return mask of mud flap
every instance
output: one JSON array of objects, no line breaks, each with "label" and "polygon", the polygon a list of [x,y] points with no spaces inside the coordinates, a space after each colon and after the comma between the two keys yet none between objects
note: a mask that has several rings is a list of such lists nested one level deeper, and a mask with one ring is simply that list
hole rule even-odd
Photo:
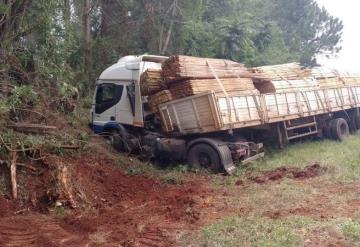
[{"label": "mud flap", "polygon": [[233,161],[231,152],[229,148],[226,144],[222,143],[219,143],[218,147],[217,145],[217,150],[221,160],[223,166],[225,171],[230,175],[231,175],[236,171],[236,167]]},{"label": "mud flap", "polygon": [[227,173],[227,174],[231,175],[236,171],[236,167],[232,161],[231,163],[223,164],[223,166],[225,170]]}]

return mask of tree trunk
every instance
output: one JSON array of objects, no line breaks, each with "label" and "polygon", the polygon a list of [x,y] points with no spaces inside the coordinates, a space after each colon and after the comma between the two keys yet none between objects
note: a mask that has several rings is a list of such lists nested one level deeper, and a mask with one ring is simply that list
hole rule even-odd
[{"label": "tree trunk", "polygon": [[165,54],[168,48],[170,41],[171,35],[173,30],[174,20],[176,16],[178,5],[178,0],[174,0],[167,11],[166,15],[167,14],[170,12],[170,22],[165,41],[163,41],[163,37],[164,27],[165,23],[169,20],[165,19],[164,18],[164,22],[161,28],[160,35],[160,45],[159,50],[161,55]]},{"label": "tree trunk", "polygon": [[90,80],[91,78],[90,72],[91,70],[91,37],[90,28],[91,30],[90,21],[90,0],[83,0],[83,14],[82,12],[83,18],[83,30],[84,50],[84,72],[87,79]]},{"label": "tree trunk", "polygon": [[68,64],[69,58],[68,60],[69,54],[70,43],[71,35],[71,4],[70,0],[64,0],[63,12],[64,26],[65,36],[64,47],[65,59]]},{"label": "tree trunk", "polygon": [[105,37],[109,36],[112,19],[114,8],[114,4],[113,0],[102,0],[101,3],[101,24],[100,33],[101,37]]},{"label": "tree trunk", "polygon": [[17,153],[18,152],[14,151],[12,153],[12,158],[10,167],[11,181],[12,189],[12,193],[13,199],[17,199],[17,184],[16,173],[17,163],[16,165],[17,159]]},{"label": "tree trunk", "polygon": [[23,0],[15,1],[5,0],[4,5],[8,6],[10,11],[7,13],[0,15],[0,47],[4,48],[7,44],[11,44],[14,40],[14,39],[18,37],[19,30],[21,26],[23,18],[27,12],[32,3],[32,0]]},{"label": "tree trunk", "polygon": [[63,15],[64,21],[65,33],[67,41],[68,41],[69,37],[70,29],[71,9],[71,5],[70,0],[64,0]]}]

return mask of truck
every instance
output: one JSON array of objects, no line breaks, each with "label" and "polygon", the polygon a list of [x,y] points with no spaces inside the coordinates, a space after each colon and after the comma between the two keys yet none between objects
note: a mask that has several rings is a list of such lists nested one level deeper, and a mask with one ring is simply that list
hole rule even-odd
[{"label": "truck", "polygon": [[264,148],[261,141],[265,139],[274,138],[280,147],[290,141],[309,136],[325,137],[334,139],[342,140],[348,136],[350,131],[355,131],[360,128],[360,85],[325,88],[268,93],[254,93],[250,95],[236,95],[228,94],[218,95],[211,91],[166,102],[160,105],[158,114],[149,110],[147,97],[141,94],[140,85],[140,76],[148,69],[161,69],[161,65],[169,57],[149,55],[123,57],[115,64],[106,69],[100,76],[96,83],[95,93],[91,110],[91,127],[95,133],[106,135],[113,146],[121,152],[136,153],[141,156],[149,159],[170,160],[177,162],[186,162],[195,167],[202,167],[214,172],[226,171],[229,175],[233,173],[239,165],[248,163],[264,156]]}]

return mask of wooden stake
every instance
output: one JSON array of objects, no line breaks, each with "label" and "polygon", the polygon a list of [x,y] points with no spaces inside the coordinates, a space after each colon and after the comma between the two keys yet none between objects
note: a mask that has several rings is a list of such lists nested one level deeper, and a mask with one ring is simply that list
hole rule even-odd
[{"label": "wooden stake", "polygon": [[15,151],[13,151],[12,154],[11,166],[10,167],[11,179],[12,191],[12,195],[14,199],[17,199],[17,185],[16,174],[16,170],[17,152]]}]

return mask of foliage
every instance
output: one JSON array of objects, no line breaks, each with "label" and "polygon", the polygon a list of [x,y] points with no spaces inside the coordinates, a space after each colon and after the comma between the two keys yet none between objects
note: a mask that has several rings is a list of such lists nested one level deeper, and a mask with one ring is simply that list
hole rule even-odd
[{"label": "foliage", "polygon": [[10,130],[1,132],[0,139],[0,154],[8,154],[10,150],[8,149],[24,150],[24,154],[26,153],[25,150],[29,150],[35,152],[39,151],[48,153],[61,155],[66,153],[70,153],[77,149],[72,150],[72,149],[67,150],[65,146],[76,146],[80,148],[78,149],[86,150],[89,138],[86,134],[80,134],[77,138],[77,136],[67,134],[46,136],[34,135],[28,135],[16,132]]},{"label": "foliage", "polygon": [[11,93],[11,96],[8,97],[6,103],[8,107],[12,109],[21,108],[25,108],[29,106],[33,106],[37,104],[38,100],[38,96],[36,92],[34,91],[32,86],[20,86],[14,88]]},{"label": "foliage", "polygon": [[[0,56],[5,60],[9,56],[14,56],[18,59],[8,69],[9,76],[12,77],[11,67],[16,67],[15,73],[25,73],[28,83],[54,86],[63,82],[81,89],[81,94],[85,95],[89,92],[94,80],[102,70],[124,55],[150,53],[167,55],[177,53],[198,56],[229,58],[252,66],[297,61],[314,66],[318,54],[336,54],[341,48],[340,43],[343,26],[340,20],[331,16],[313,0],[271,0],[267,1],[255,0],[161,0],[155,1],[83,0],[79,1],[69,0],[20,0],[7,2],[0,1],[0,39]],[[24,78],[20,77],[16,82],[24,84]]]}]

